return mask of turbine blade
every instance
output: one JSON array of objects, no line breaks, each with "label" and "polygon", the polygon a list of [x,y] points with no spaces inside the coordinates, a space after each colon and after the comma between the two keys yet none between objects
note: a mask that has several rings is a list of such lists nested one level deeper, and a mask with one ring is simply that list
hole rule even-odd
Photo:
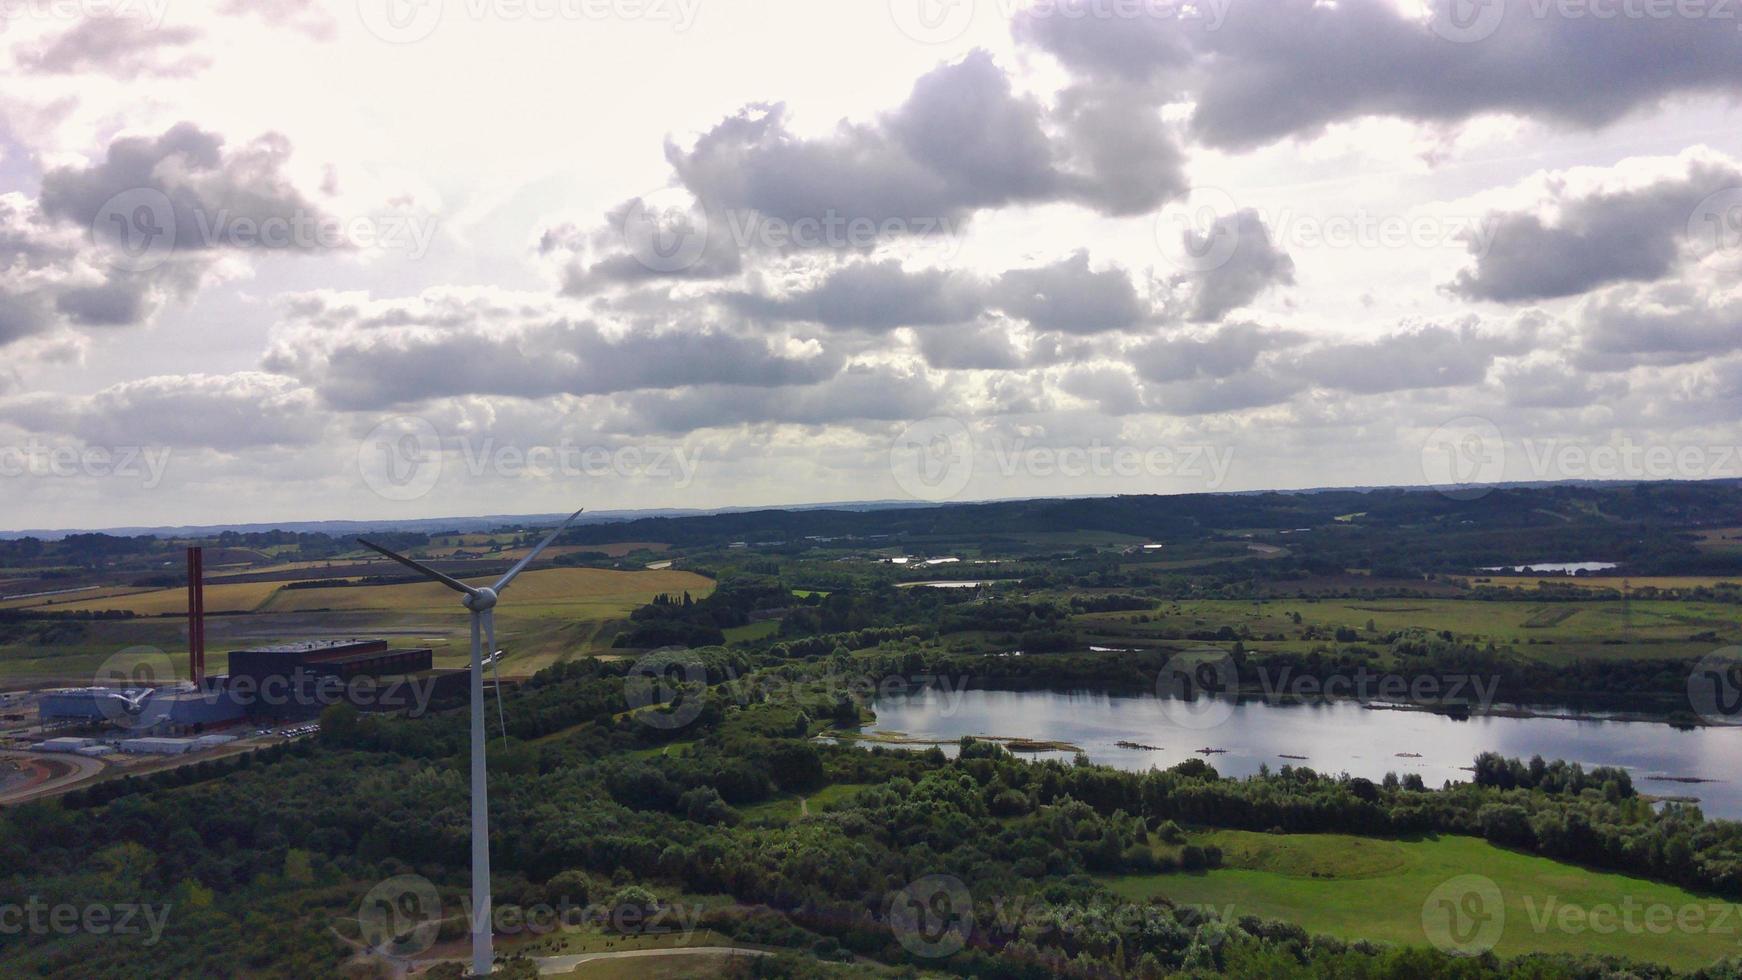
[{"label": "turbine blade", "polygon": [[456,591],[470,595],[476,595],[478,590],[459,581],[445,574],[360,537],[358,543],[372,550]]},{"label": "turbine blade", "polygon": [[484,627],[487,639],[486,648],[490,653],[492,675],[494,679],[500,726],[505,749],[508,745],[503,704],[503,691],[500,684],[499,667],[498,665],[500,654],[495,645],[494,634],[494,609],[484,612]]},{"label": "turbine blade", "polygon": [[537,545],[499,580],[493,588],[498,594],[534,560],[564,531],[584,512],[584,508],[576,511]]}]

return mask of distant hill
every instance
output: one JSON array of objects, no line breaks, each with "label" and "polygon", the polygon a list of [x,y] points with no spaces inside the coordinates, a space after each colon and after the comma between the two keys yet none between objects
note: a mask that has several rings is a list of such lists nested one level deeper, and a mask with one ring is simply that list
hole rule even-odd
[{"label": "distant hill", "polygon": [[[146,535],[166,538],[207,537],[227,532],[246,533],[281,531],[348,536],[367,532],[400,531],[431,532],[435,531],[486,532],[497,528],[557,523],[568,513],[497,515],[408,519],[304,521],[165,526],[120,526],[87,528],[33,529],[0,531],[0,540],[14,540],[29,537],[56,541],[75,534],[102,533],[120,536]],[[688,509],[605,510],[585,513],[577,524],[619,523],[638,519],[707,516],[761,510],[766,508],[740,507],[736,508]],[[790,505],[782,509],[796,511],[822,509],[859,511],[936,506],[931,504],[908,501],[863,501],[857,502]]]}]

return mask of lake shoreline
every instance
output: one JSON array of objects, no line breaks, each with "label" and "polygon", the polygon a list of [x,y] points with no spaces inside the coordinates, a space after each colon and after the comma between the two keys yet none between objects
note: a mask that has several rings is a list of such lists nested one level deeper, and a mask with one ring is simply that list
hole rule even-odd
[{"label": "lake shoreline", "polygon": [[[1355,703],[1369,710],[1418,711],[1454,718],[1486,717],[1560,720],[1586,722],[1619,722],[1663,725],[1678,730],[1742,728],[1742,723],[1728,724],[1713,722],[1686,709],[1600,709],[1553,703],[1502,703],[1485,706],[1461,703],[1393,701],[1336,694],[1305,695],[1269,692],[1259,687],[1243,687],[1234,695],[1237,703],[1262,703],[1280,706],[1307,706],[1332,703]],[[1077,685],[1062,687],[1039,684],[1012,683],[1008,678],[982,676],[965,678],[965,690],[1074,694],[1081,693],[1119,697],[1155,696],[1152,690],[1121,685],[1091,686]]]},{"label": "lake shoreline", "polygon": [[1171,767],[1192,758],[1207,759],[1225,776],[1240,778],[1285,764],[1378,779],[1416,774],[1430,785],[1468,780],[1471,760],[1486,751],[1524,760],[1533,757],[1625,769],[1654,801],[1699,801],[1709,812],[1734,819],[1742,815],[1742,770],[1721,760],[1740,757],[1742,726],[1724,725],[1668,730],[1657,719],[1622,713],[1596,713],[1539,706],[1495,705],[1482,710],[1450,712],[1434,705],[1340,699],[1226,698],[1188,702],[1147,693],[1131,695],[1093,689],[1014,690],[977,686],[952,688],[930,687],[874,701],[875,720],[856,733],[838,733],[841,743],[938,749],[952,755],[964,737],[999,743],[1010,749],[1065,760],[1080,754],[1095,763],[1133,771]]}]

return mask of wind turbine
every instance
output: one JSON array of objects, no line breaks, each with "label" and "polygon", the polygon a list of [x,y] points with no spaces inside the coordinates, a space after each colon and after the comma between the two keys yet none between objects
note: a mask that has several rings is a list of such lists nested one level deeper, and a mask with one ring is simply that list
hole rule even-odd
[{"label": "wind turbine", "polygon": [[[361,538],[359,543],[463,595],[461,602],[471,613],[471,674],[470,681],[471,813],[472,819],[473,975],[483,978],[492,972],[492,940],[483,689],[484,644],[487,636],[489,649],[495,654],[493,611],[501,592],[583,512],[584,508],[571,515],[503,575],[493,586],[480,588],[471,587],[443,573]],[[501,694],[498,681],[499,711]]]}]

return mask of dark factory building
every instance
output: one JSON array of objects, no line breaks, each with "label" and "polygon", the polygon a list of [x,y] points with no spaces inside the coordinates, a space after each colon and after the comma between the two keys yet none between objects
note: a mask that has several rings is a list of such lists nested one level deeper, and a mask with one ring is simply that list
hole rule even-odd
[{"label": "dark factory building", "polygon": [[251,717],[284,718],[313,716],[335,700],[349,700],[348,693],[356,691],[359,684],[369,685],[370,703],[358,706],[389,708],[396,702],[382,702],[382,685],[371,684],[377,678],[398,678],[432,670],[433,656],[430,648],[390,649],[387,642],[376,638],[303,642],[229,653],[228,688],[248,705]]}]

